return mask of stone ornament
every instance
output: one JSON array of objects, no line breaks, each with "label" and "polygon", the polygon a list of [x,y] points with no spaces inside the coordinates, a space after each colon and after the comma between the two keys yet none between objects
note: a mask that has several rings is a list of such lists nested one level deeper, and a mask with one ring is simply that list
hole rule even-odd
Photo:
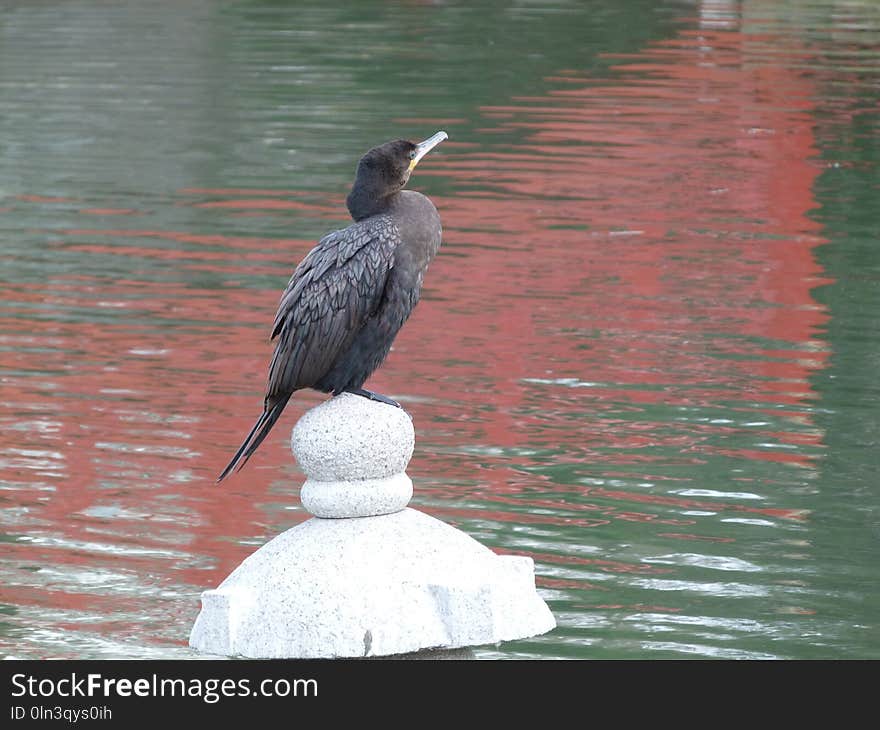
[{"label": "stone ornament", "polygon": [[412,494],[412,482],[404,471],[414,450],[414,432],[411,419],[402,409],[350,394],[342,394],[305,413],[293,431],[292,448],[307,478],[301,493],[303,505],[314,517],[282,533],[251,555],[218,588],[202,593],[202,608],[191,633],[190,646],[205,653],[256,658],[317,658],[382,656],[489,644],[543,634],[555,627],[555,619],[535,589],[532,558],[521,556],[499,556],[460,530],[407,506]]}]

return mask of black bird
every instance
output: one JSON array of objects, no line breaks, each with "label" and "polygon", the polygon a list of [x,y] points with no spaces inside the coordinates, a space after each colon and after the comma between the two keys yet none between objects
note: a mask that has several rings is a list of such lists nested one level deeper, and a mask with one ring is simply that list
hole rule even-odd
[{"label": "black bird", "polygon": [[371,149],[360,159],[347,207],[355,223],[324,236],[297,266],[281,298],[270,337],[277,340],[271,361],[263,412],[234,457],[219,476],[218,483],[237,467],[241,468],[267,436],[295,391],[308,388],[335,395],[349,392],[394,405],[393,399],[362,389],[363,384],[386,357],[396,335],[419,300],[424,275],[441,242],[441,222],[435,206],[424,194],[402,190],[420,159],[448,136],[442,131],[418,144],[405,140],[395,140]]}]

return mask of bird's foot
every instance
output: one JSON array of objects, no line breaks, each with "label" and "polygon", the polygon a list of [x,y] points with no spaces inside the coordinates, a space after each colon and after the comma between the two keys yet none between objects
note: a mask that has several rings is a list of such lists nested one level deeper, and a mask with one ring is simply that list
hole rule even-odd
[{"label": "bird's foot", "polygon": [[394,400],[386,396],[361,388],[353,388],[343,391],[364,397],[368,399],[396,407],[401,408],[400,404]]}]

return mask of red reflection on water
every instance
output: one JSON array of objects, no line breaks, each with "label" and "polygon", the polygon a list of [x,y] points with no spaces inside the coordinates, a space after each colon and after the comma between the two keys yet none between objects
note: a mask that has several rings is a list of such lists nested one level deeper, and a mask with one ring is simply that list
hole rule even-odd
[{"label": "red reflection on water", "polygon": [[624,610],[637,613],[647,612],[654,613],[658,612],[673,613],[680,613],[683,609],[679,607],[668,607],[652,605],[638,604],[627,605],[623,604],[597,604],[593,605],[581,604],[575,604],[579,607],[589,609],[612,610]]},{"label": "red reflection on water", "polygon": [[684,540],[689,542],[694,541],[701,541],[719,543],[731,543],[736,541],[732,538],[728,538],[717,536],[713,536],[697,535],[689,533],[658,533],[659,537]]},{"label": "red reflection on water", "polygon": [[532,553],[533,557],[543,563],[566,565],[588,566],[604,572],[627,574],[652,575],[669,574],[673,569],[640,563],[628,563],[619,561],[600,559],[584,558],[577,556],[546,553]]},{"label": "red reflection on water", "polygon": [[[722,448],[688,434],[657,434],[656,423],[601,420],[602,401],[706,407],[727,400],[796,406],[812,396],[808,377],[828,356],[814,336],[827,317],[809,291],[826,282],[811,250],[823,241],[807,213],[815,206],[810,188],[817,174],[810,116],[813,82],[781,64],[750,69],[740,33],[705,31],[684,34],[641,55],[651,63],[629,62],[620,68],[624,80],[618,86],[574,79],[550,95],[484,111],[503,128],[527,135],[518,151],[442,158],[428,171],[501,191],[497,194],[440,200],[445,220],[455,221],[445,240],[466,248],[467,266],[450,257],[436,264],[430,283],[444,303],[463,303],[469,334],[477,330],[486,348],[477,360],[456,363],[457,381],[476,383],[474,405],[483,397],[486,374],[500,386],[492,390],[493,405],[469,437],[505,446],[535,443],[530,427],[554,412],[527,413],[536,389],[523,379],[583,387],[584,401],[600,408],[595,430],[604,446],[631,453],[647,446],[680,444],[683,451],[810,465],[808,453]],[[418,315],[429,332],[463,331],[457,306],[424,307]],[[448,338],[437,337],[418,342],[422,367],[468,349],[465,336],[451,347]],[[763,430],[764,439],[788,443],[820,442],[819,433],[803,433],[805,417],[794,431]],[[556,407],[571,399],[570,391],[560,399],[549,388],[540,395]],[[791,351],[765,344],[757,339],[792,343]],[[411,343],[412,329],[401,338]]]},{"label": "red reflection on water", "polygon": [[138,210],[126,208],[87,208],[79,211],[80,213],[85,215],[108,216],[122,216],[141,215],[142,213]]}]

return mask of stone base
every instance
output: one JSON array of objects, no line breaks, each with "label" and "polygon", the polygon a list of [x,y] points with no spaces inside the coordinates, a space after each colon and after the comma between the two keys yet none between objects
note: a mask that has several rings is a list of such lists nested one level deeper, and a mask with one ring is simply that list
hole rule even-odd
[{"label": "stone base", "polygon": [[542,634],[555,628],[555,621],[545,602],[535,592],[533,562],[529,557],[499,556],[461,531],[409,507],[393,514],[349,519],[312,518],[278,536],[245,560],[217,589],[202,593],[202,609],[191,632],[190,646],[205,653],[256,658],[323,658],[384,656],[437,648],[452,648],[490,644]]}]

